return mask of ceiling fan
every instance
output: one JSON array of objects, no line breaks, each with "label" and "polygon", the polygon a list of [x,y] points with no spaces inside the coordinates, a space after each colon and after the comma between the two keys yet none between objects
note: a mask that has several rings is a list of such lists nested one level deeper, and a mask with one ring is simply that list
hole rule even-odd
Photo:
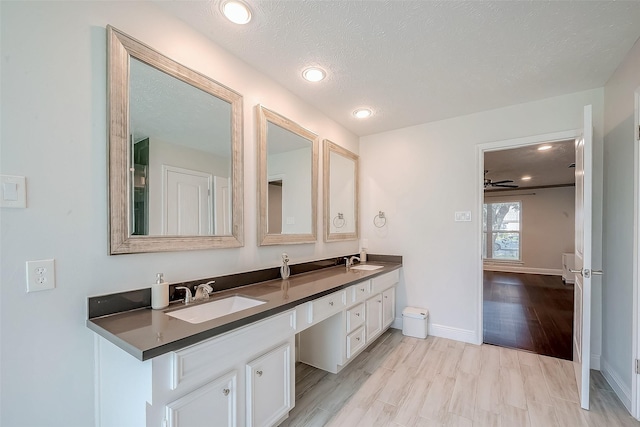
[{"label": "ceiling fan", "polygon": [[484,188],[491,187],[513,188],[518,188],[519,186],[517,185],[511,184],[509,184],[515,182],[512,180],[505,180],[493,182],[490,178],[486,178],[486,174],[488,173],[488,169],[484,171],[485,176],[484,181]]}]

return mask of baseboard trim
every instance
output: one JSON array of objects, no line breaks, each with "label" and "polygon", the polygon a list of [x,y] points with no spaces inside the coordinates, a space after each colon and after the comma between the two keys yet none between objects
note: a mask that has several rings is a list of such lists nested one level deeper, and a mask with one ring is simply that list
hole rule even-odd
[{"label": "baseboard trim", "polygon": [[617,396],[628,411],[631,412],[631,390],[625,386],[623,382],[619,376],[612,368],[605,359],[601,359],[602,368],[601,372],[607,381],[614,391]]},{"label": "baseboard trim", "polygon": [[390,328],[402,330],[402,317],[395,317],[394,320],[390,326]]},{"label": "baseboard trim", "polygon": [[502,264],[484,264],[483,269],[487,271],[507,272],[520,273],[536,274],[547,275],[562,276],[562,269],[551,269],[543,268],[525,267],[516,265]]},{"label": "baseboard trim", "polygon": [[476,331],[469,330],[436,324],[430,324],[428,328],[428,333],[433,336],[450,339],[463,342],[474,344],[477,342],[477,336]]},{"label": "baseboard trim", "polygon": [[590,369],[601,371],[601,356],[596,354],[591,354],[590,365]]}]

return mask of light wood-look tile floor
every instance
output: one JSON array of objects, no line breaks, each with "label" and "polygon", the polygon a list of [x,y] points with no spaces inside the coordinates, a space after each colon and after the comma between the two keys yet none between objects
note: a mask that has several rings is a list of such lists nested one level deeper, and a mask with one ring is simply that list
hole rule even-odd
[{"label": "light wood-look tile floor", "polygon": [[435,337],[422,340],[403,336],[399,330],[389,330],[337,375],[331,374],[300,363],[296,368],[296,406],[282,426],[371,427],[375,426],[408,427],[462,426],[467,427],[517,427],[521,426],[538,427],[639,427],[640,423],[630,416],[599,372],[592,370],[591,387],[591,411],[584,411],[579,408],[577,390],[571,362],[530,353],[487,345],[477,346]]}]

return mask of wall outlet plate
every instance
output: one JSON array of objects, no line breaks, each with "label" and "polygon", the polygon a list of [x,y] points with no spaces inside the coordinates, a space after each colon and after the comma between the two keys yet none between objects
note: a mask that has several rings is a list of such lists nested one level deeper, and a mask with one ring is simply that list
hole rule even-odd
[{"label": "wall outlet plate", "polygon": [[26,263],[27,293],[52,289],[55,288],[55,266],[54,259],[48,259],[50,260],[28,261]]}]

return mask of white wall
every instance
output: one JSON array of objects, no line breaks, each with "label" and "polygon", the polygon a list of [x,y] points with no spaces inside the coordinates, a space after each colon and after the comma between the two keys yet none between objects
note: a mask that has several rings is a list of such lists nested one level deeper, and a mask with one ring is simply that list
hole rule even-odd
[{"label": "white wall", "polygon": [[[522,225],[521,230],[521,255],[522,263],[510,270],[538,274],[555,274],[560,275],[562,271],[562,252],[574,252],[575,194],[575,187],[561,187],[556,188],[511,191],[505,192],[485,193],[485,203],[492,203],[520,201],[522,205],[521,216]],[[509,266],[501,266],[501,271],[509,271]],[[484,269],[492,269],[487,261]]]},{"label": "white wall", "polygon": [[[357,252],[357,241],[257,248],[255,104],[262,104],[356,153],[359,139],[252,68],[147,2],[1,2],[0,7],[0,31],[2,56],[1,131],[1,173],[27,176],[27,209],[1,209],[1,346],[0,424],[9,427],[51,426],[82,427],[93,426],[93,334],[85,327],[87,296],[150,286],[157,272],[163,272],[169,282],[225,274],[279,265],[281,251],[289,254],[293,263]],[[112,256],[107,256],[106,43],[105,26],[109,23],[189,67],[206,74],[244,95],[245,183],[245,247],[236,249]],[[56,258],[56,290],[25,294],[25,261]],[[235,31],[231,26],[220,31]],[[317,235],[322,235],[320,222]]]},{"label": "white wall", "polygon": [[[163,219],[163,176],[162,168],[166,165],[210,174],[214,176],[229,178],[231,174],[231,164],[230,159],[215,155],[209,152],[169,143],[157,138],[149,138],[149,145],[148,191],[149,195],[149,235],[163,235]],[[215,211],[212,201],[211,213],[213,216]],[[210,199],[213,201],[213,187]]]},{"label": "white wall", "polygon": [[605,183],[604,189],[603,264],[603,340],[602,363],[603,372],[615,388],[624,403],[628,405],[631,397],[632,367],[633,277],[633,256],[634,144],[634,92],[640,85],[640,45],[638,41],[604,87],[605,97],[604,171]]},{"label": "white wall", "polygon": [[282,234],[311,234],[311,225],[312,219],[311,215],[312,201],[310,190],[312,179],[311,169],[312,149],[309,147],[275,154],[268,155],[267,164],[267,173],[269,178],[274,177],[282,180],[281,204]]},{"label": "white wall", "polygon": [[[374,253],[395,253],[404,255],[403,279],[398,290],[397,303],[400,310],[407,304],[426,307],[430,310],[431,333],[475,342],[480,334],[479,316],[481,279],[480,237],[478,223],[482,219],[479,211],[482,174],[478,167],[478,144],[582,128],[583,105],[594,104],[594,225],[601,224],[602,185],[602,119],[603,89],[597,89],[406,128],[361,138],[360,153],[362,164],[362,211],[363,237],[369,239],[369,252]],[[600,344],[599,315],[600,287],[597,278],[594,282],[593,351],[599,356]],[[594,226],[594,269],[600,266],[601,249],[600,228]],[[379,210],[384,211],[388,219],[385,227],[378,229],[373,226],[373,218]],[[472,211],[472,222],[454,222],[454,211]]]}]

